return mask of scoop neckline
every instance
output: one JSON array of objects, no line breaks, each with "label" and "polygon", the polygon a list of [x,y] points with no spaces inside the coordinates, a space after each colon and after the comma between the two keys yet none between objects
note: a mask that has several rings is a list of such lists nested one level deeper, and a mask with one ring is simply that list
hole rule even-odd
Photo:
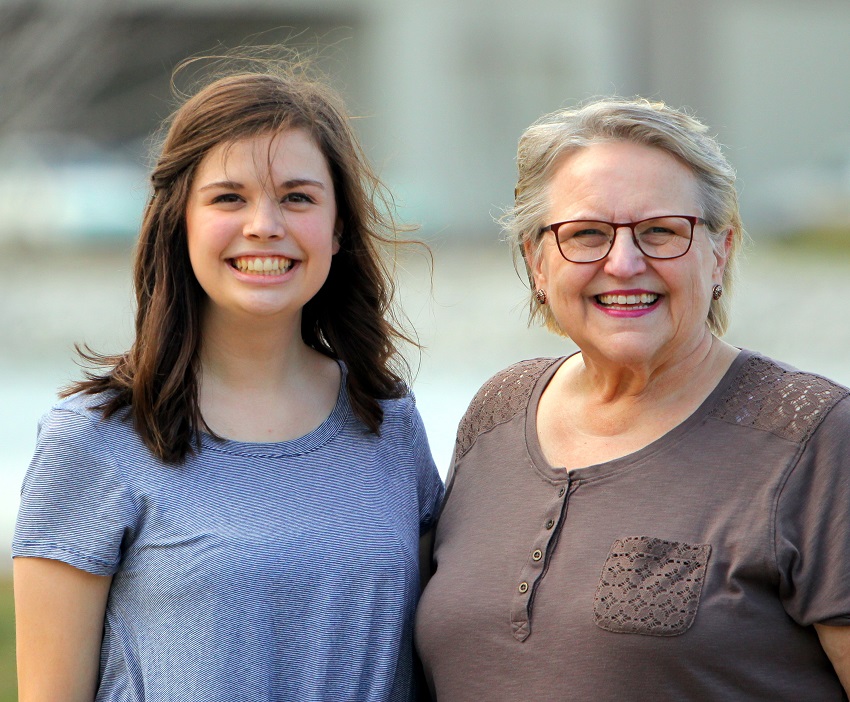
[{"label": "scoop neckline", "polygon": [[341,431],[351,412],[346,386],[347,368],[342,361],[336,359],[340,369],[340,385],[335,405],[326,419],[317,427],[301,437],[277,442],[249,442],[230,439],[218,439],[205,432],[201,434],[201,448],[224,453],[243,456],[290,456],[306,453],[316,449],[327,443]]},{"label": "scoop neckline", "polygon": [[689,431],[706,417],[738,373],[743,364],[756,354],[740,348],[739,352],[717,384],[703,401],[687,418],[667,432],[650,443],[634,452],[602,463],[592,464],[567,471],[566,466],[553,466],[547,461],[540,445],[537,430],[537,411],[541,396],[556,372],[567,360],[579,352],[557,359],[539,377],[533,389],[527,405],[525,424],[525,442],[530,459],[536,471],[543,477],[552,482],[586,482],[602,478],[640,464]]}]

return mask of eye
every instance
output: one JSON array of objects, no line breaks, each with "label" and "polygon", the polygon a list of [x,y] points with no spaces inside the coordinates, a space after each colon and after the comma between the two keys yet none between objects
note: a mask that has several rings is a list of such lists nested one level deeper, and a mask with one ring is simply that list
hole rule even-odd
[{"label": "eye", "polygon": [[653,240],[660,241],[677,237],[690,238],[691,226],[688,220],[680,217],[664,217],[656,219],[649,220],[636,224],[636,235],[643,240]]},{"label": "eye", "polygon": [[224,193],[214,197],[211,202],[214,204],[221,203],[233,203],[242,202],[242,197],[235,193]]},{"label": "eye", "polygon": [[592,247],[598,247],[607,245],[609,238],[608,234],[600,228],[585,225],[571,232],[567,233],[567,237],[561,240],[562,244],[565,243],[573,246]]},{"label": "eye", "polygon": [[285,195],[282,201],[290,203],[301,204],[313,203],[314,199],[305,193],[301,192],[292,192]]},{"label": "eye", "polygon": [[598,229],[589,228],[585,228],[578,231],[574,232],[571,236],[575,238],[598,237],[603,237],[607,236],[603,232]]}]

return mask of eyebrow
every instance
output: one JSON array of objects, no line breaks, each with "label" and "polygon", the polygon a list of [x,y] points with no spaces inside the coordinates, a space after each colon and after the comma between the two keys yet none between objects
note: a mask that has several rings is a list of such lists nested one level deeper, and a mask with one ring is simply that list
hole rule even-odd
[{"label": "eyebrow", "polygon": [[[313,186],[325,190],[325,185],[322,181],[306,178],[295,178],[284,181],[279,185],[283,189],[288,189],[306,186]],[[224,189],[241,190],[245,187],[242,183],[227,180],[225,181],[216,181],[197,188],[199,192],[219,188]]]}]

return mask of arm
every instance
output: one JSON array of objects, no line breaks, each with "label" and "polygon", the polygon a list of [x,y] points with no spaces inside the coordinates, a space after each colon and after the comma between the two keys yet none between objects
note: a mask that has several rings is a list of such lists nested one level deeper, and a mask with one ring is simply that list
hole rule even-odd
[{"label": "arm", "polygon": [[819,624],[815,624],[815,629],[819,637],[821,645],[831,662],[845,691],[850,693],[850,626],[835,626]]},{"label": "arm", "polygon": [[[424,590],[432,574],[432,554],[434,531],[434,526],[420,537],[419,548],[420,593]],[[414,687],[416,694],[414,699],[418,702],[431,702],[432,698],[430,694],[423,667],[417,651],[414,647]]]},{"label": "arm", "polygon": [[420,533],[418,555],[420,586],[421,594],[432,574],[432,557],[434,533],[437,519],[444,494],[444,486],[432,456],[423,421],[415,405],[415,400],[409,404],[409,442],[412,448],[412,462],[416,471],[418,496]]},{"label": "arm", "polygon": [[20,557],[14,559],[14,582],[19,700],[23,702],[37,702],[61,699],[66,702],[92,702],[95,696],[99,669],[99,660],[105,612],[111,577],[93,575],[59,561],[40,558]]},{"label": "arm", "polygon": [[[775,533],[775,544],[780,583],[780,596],[787,613],[802,627],[814,625],[820,644],[830,661],[845,691],[850,691],[850,626],[841,625],[850,620],[850,589],[846,586],[850,578],[850,562],[842,556],[850,550],[850,524],[847,520],[847,505],[850,500],[850,482],[847,477],[850,466],[850,394],[843,388],[823,379],[803,377],[808,380],[805,396],[798,402],[805,414],[814,404],[818,410],[810,415],[820,418],[803,451],[786,480],[777,503]],[[796,416],[793,411],[788,416],[796,421]]]},{"label": "arm", "polygon": [[419,563],[420,585],[420,592],[424,590],[432,574],[432,554],[434,529],[433,527],[420,537],[419,544]]}]

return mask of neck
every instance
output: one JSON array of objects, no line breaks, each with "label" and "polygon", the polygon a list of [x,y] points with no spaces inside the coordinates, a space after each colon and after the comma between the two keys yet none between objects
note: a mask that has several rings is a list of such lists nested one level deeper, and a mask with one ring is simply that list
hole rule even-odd
[{"label": "neck", "polygon": [[303,372],[316,352],[305,345],[301,337],[300,314],[293,318],[244,319],[219,313],[215,315],[205,314],[203,321],[200,357],[203,382],[214,378],[217,383],[231,387],[238,392],[264,390],[285,387],[293,376]]},{"label": "neck", "polygon": [[300,330],[300,314],[290,319],[256,318],[240,321],[217,312],[214,318],[208,314],[204,321],[200,358],[199,398],[201,413],[208,428],[221,437],[250,442],[283,441],[302,436],[319,426],[330,414],[339,395],[340,369],[336,362],[307,346],[302,340]]},{"label": "neck", "polygon": [[651,422],[661,422],[664,416],[683,417],[693,412],[716,386],[738,353],[736,349],[714,337],[706,330],[705,336],[696,342],[688,352],[658,363],[634,364],[630,365],[601,362],[587,354],[579,354],[569,361],[560,387],[570,393],[575,403],[576,421],[586,433],[597,435],[614,435]]},{"label": "neck", "polygon": [[668,397],[680,390],[691,388],[699,377],[713,374],[713,362],[728,346],[716,338],[706,329],[705,333],[688,348],[678,349],[676,354],[634,362],[624,363],[588,353],[580,353],[574,362],[578,389],[602,403],[608,403],[631,399],[638,400],[655,396]]},{"label": "neck", "polygon": [[717,386],[737,354],[737,350],[714,337],[706,331],[706,336],[685,353],[662,363],[624,364],[598,359],[585,351],[568,359],[557,372],[541,397],[537,415],[541,445],[551,464],[579,467],[607,461],[632,453],[664,435],[692,415]]}]

